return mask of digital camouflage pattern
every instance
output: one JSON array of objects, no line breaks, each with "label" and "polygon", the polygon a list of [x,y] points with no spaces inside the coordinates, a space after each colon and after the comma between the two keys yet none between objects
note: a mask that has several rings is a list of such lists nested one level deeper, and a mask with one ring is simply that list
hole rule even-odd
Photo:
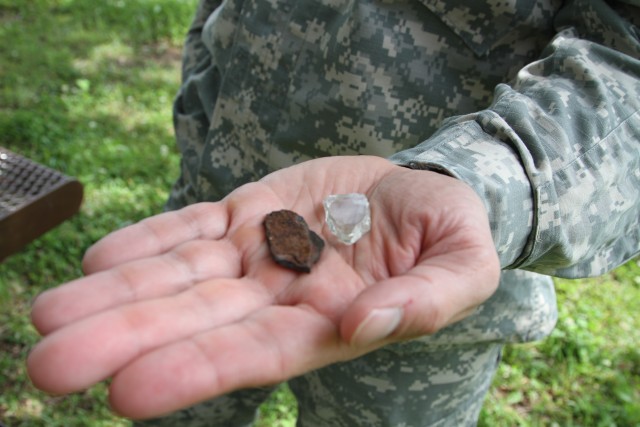
[{"label": "digital camouflage pattern", "polygon": [[[640,246],[640,80],[639,1],[561,0],[377,0],[202,0],[185,45],[183,84],[175,103],[175,125],[183,168],[167,206],[172,210],[198,201],[218,200],[238,186],[295,163],[322,156],[374,154],[411,168],[437,170],[470,183],[485,203],[504,272],[499,289],[475,314],[431,336],[390,346],[350,362],[332,365],[289,382],[300,403],[300,426],[366,426],[474,425],[503,343],[541,339],[553,329],[557,315],[552,281],[539,273],[572,277],[602,274],[638,253]],[[147,424],[152,425],[246,425],[258,404],[268,395],[269,389],[238,392]]]}]

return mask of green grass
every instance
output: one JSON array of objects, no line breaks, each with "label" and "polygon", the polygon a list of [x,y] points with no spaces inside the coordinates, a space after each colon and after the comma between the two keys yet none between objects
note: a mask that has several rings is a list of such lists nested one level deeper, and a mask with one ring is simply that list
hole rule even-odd
[{"label": "green grass", "polygon": [[507,347],[504,356],[504,361],[497,374],[483,412],[481,425],[564,426],[640,426],[640,341],[639,322],[635,313],[640,303],[640,263],[631,261],[608,275],[591,280],[556,280],[560,313],[557,327],[549,338],[539,343]]},{"label": "green grass", "polygon": [[179,64],[182,40],[198,0],[139,0],[91,2],[82,0],[0,0],[0,145],[78,178],[85,185],[85,198],[81,213],[31,244],[23,251],[0,264],[0,419],[11,426],[123,426],[131,424],[114,416],[108,409],[105,385],[70,397],[50,397],[33,389],[26,376],[24,361],[29,349],[37,340],[37,335],[29,323],[29,304],[40,291],[81,275],[80,260],[87,246],[110,231],[161,211],[171,184],[178,171],[178,156],[175,150],[171,124],[171,103],[179,84]]},{"label": "green grass", "polygon": [[[85,199],[81,213],[29,245],[25,250],[0,264],[0,420],[12,427],[31,426],[129,426],[129,421],[114,416],[108,409],[105,384],[69,397],[50,397],[34,389],[28,380],[23,363],[30,348],[39,338],[29,322],[30,302],[43,290],[81,275],[80,258],[89,245],[110,231],[160,211],[178,171],[178,155],[174,148],[170,111],[172,99],[178,87],[180,47],[197,0],[104,0],[96,3],[83,0],[0,0],[0,144],[80,179],[85,186]],[[640,303],[640,267],[635,260],[597,280],[557,281],[561,311],[559,325],[551,337],[539,343],[508,347],[481,416],[481,426],[640,426],[640,322],[636,314]],[[294,426],[295,401],[285,386],[262,408],[259,427]]]}]

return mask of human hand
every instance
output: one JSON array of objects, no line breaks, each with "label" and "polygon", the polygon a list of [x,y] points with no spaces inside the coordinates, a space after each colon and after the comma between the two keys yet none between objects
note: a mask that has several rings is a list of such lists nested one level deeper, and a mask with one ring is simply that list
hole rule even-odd
[{"label": "human hand", "polygon": [[[32,322],[44,337],[28,358],[28,373],[36,386],[51,393],[64,394],[81,390],[110,377],[110,399],[115,411],[136,419],[161,415],[240,388],[272,384],[334,362],[351,359],[389,343],[429,334],[468,315],[495,291],[499,276],[499,266],[483,205],[466,183],[435,173],[402,168],[376,157],[340,157],[314,160],[273,173],[261,181],[241,187],[219,203],[204,203],[159,215],[108,235],[88,251],[83,262],[87,276],[41,294],[33,305]],[[293,272],[274,263],[267,249],[262,223],[267,212],[288,208],[303,216],[311,228],[328,242],[319,261],[309,274]],[[329,194],[364,192],[371,202],[372,230],[353,246],[340,245],[325,226],[322,201]]]}]

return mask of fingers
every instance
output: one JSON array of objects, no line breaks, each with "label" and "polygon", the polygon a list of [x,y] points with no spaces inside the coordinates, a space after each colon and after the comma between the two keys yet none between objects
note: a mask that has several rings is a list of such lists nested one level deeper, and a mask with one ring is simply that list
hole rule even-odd
[{"label": "fingers", "polygon": [[137,357],[151,350],[167,344],[240,319],[270,302],[271,296],[260,287],[234,280],[223,279],[206,282],[193,287],[179,295],[132,304],[98,314],[61,329],[45,338],[31,353],[28,360],[29,373],[35,385],[46,391],[63,394],[81,390],[110,376]]},{"label": "fingers", "polygon": [[240,256],[234,246],[228,241],[211,241],[199,240],[182,244],[173,250],[155,257],[135,261],[73,281],[68,284],[48,291],[42,294],[35,300],[32,311],[32,322],[41,334],[46,335],[59,328],[80,319],[117,306],[147,299],[163,297],[181,292],[194,284],[208,279],[224,277],[229,278],[238,278],[241,273],[241,265]]},{"label": "fingers", "polygon": [[407,274],[379,282],[362,292],[346,311],[341,322],[341,335],[356,348],[378,347],[386,342],[404,340],[427,334],[432,334],[442,328],[463,318],[472,313],[474,309],[492,295],[497,287],[499,276],[499,264],[496,253],[489,248],[469,248],[429,259],[413,268]]},{"label": "fingers", "polygon": [[334,324],[311,310],[295,307],[273,306],[244,321],[198,335],[191,339],[178,342],[143,356],[117,374],[111,385],[111,403],[115,410],[125,416],[135,418],[153,417],[176,410],[236,389],[277,383],[299,374],[337,360],[342,356],[341,352],[349,348],[341,344]]},{"label": "fingers", "polygon": [[225,204],[220,203],[200,203],[175,211],[154,216],[110,234],[98,242],[88,250],[83,261],[83,269],[88,275],[133,260],[160,254],[180,244],[190,240],[205,239],[216,240],[222,238],[227,231],[229,219]]}]

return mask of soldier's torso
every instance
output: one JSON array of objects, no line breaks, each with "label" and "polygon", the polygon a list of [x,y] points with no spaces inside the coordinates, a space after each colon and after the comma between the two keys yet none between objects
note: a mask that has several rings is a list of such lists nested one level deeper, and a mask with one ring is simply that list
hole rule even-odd
[{"label": "soldier's torso", "polygon": [[486,108],[490,104],[495,85],[510,80],[522,66],[536,59],[553,34],[552,20],[561,2],[557,0],[531,1],[446,1],[428,0],[382,1],[358,0],[292,1],[224,0],[208,17],[201,17],[203,47],[192,55],[203,62],[189,74],[177,104],[177,124],[178,140],[184,155],[183,173],[191,188],[188,202],[218,199],[240,184],[258,179],[269,172],[307,159],[332,155],[372,154],[385,157],[428,138],[445,118]]}]

